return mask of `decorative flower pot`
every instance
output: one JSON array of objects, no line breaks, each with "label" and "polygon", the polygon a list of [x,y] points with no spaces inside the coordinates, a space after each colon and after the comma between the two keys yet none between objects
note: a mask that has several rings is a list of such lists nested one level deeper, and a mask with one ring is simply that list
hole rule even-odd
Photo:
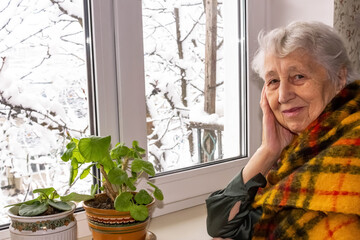
[{"label": "decorative flower pot", "polygon": [[75,210],[75,204],[72,203],[72,208],[71,210],[55,214],[43,216],[36,216],[32,217],[18,216],[18,211],[19,207],[13,207],[8,210],[8,215],[11,220],[10,231],[11,239],[14,240],[77,240],[77,223],[75,218],[73,214]]},{"label": "decorative flower pot", "polygon": [[[92,231],[93,240],[154,240],[156,239],[155,235],[147,231],[147,228],[150,221],[150,216],[145,221],[141,222],[136,221],[131,217],[129,212],[121,212],[116,210],[108,209],[102,209],[90,207],[86,205],[86,202],[84,202],[83,206],[86,212],[87,217],[90,230]],[[151,209],[155,201],[146,206]]]}]

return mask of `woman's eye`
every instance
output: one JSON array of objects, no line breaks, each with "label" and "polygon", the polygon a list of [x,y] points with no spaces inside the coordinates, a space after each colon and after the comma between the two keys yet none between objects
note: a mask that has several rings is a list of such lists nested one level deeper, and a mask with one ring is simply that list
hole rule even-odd
[{"label": "woman's eye", "polygon": [[295,75],[295,79],[298,80],[304,78],[304,76],[302,75]]},{"label": "woman's eye", "polygon": [[279,80],[275,79],[270,80],[268,81],[268,85],[273,85],[279,82]]}]

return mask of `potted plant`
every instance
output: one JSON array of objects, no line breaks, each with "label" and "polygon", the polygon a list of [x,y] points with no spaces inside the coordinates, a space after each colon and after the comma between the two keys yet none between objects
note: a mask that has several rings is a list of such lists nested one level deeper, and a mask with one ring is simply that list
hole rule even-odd
[{"label": "potted plant", "polygon": [[[155,199],[159,200],[163,200],[163,195],[161,190],[155,185],[148,181],[147,183],[151,191],[147,189],[137,189],[138,181],[144,175],[155,176],[155,171],[153,165],[149,162],[142,159],[146,151],[139,146],[137,141],[133,141],[131,148],[122,143],[117,143],[114,148],[110,149],[111,141],[111,136],[102,137],[92,136],[80,139],[73,138],[66,146],[66,150],[62,156],[62,161],[69,161],[71,164],[71,169],[70,184],[73,184],[78,175],[80,168],[84,169],[80,174],[78,178],[82,179],[89,175],[93,166],[100,170],[102,177],[100,180],[102,184],[101,189],[104,193],[97,194],[91,199],[81,199],[86,196],[80,196],[73,193],[68,196],[67,200],[74,201],[84,200],[84,206],[87,216],[90,229],[94,240],[101,239],[142,240],[146,239],[147,233],[147,227],[149,220],[149,209],[153,206]],[[92,189],[97,189],[95,185]]]},{"label": "potted plant", "polygon": [[[66,200],[66,197],[60,197],[56,190],[52,188],[45,188],[32,190],[34,194],[39,194],[39,196],[32,200],[6,206],[7,207],[11,207],[8,211],[8,216],[10,217],[11,221],[10,229],[11,239],[16,240],[20,239],[33,240],[46,240],[64,239],[75,240],[77,237],[77,222],[73,215],[75,208],[75,204]],[[92,197],[93,196],[85,195],[84,196]]]}]

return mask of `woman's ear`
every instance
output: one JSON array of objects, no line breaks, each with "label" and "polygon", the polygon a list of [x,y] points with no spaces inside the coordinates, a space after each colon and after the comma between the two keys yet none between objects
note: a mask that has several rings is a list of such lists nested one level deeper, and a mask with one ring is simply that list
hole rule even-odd
[{"label": "woman's ear", "polygon": [[337,92],[341,91],[345,86],[347,81],[347,69],[344,65],[343,67],[341,67],[338,73],[338,80],[337,84],[336,89]]}]

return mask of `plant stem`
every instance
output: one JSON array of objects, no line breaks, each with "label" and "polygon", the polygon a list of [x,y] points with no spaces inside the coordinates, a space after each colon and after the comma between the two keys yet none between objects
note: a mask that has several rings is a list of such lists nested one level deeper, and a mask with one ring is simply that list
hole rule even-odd
[{"label": "plant stem", "polygon": [[[129,158],[128,157],[124,157],[124,160],[122,166],[122,170],[126,172],[128,167]],[[126,192],[126,186],[127,185],[123,184],[121,186],[121,192]]]},{"label": "plant stem", "polygon": [[128,167],[129,158],[128,157],[124,157],[124,160],[122,166],[122,170],[126,171]]},{"label": "plant stem", "polygon": [[101,181],[98,177],[91,173],[89,173],[92,177],[99,181]]},{"label": "plant stem", "polygon": [[116,196],[116,192],[114,191],[110,182],[105,171],[103,166],[101,165],[100,164],[100,169],[101,173],[105,179],[104,186],[105,187],[107,196],[113,201],[115,201]]},{"label": "plant stem", "polygon": [[140,171],[142,172],[138,173],[137,178],[136,176],[135,182],[139,181],[138,180],[144,172],[145,171]]}]

